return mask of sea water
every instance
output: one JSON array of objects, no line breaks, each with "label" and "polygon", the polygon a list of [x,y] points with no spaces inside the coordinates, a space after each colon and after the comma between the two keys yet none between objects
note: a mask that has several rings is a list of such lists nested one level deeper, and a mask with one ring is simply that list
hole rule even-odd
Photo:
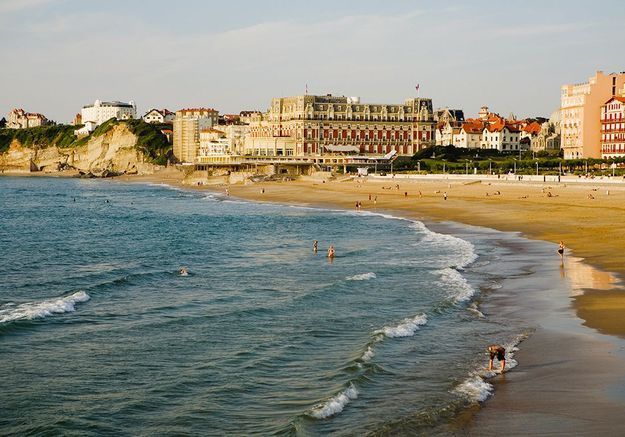
[{"label": "sea water", "polygon": [[[481,310],[480,304],[508,273],[493,267],[506,248],[495,245],[489,236],[468,233],[464,238],[431,231],[423,223],[378,213],[307,208],[241,201],[227,196],[155,186],[96,180],[39,178],[0,178],[0,360],[2,367],[0,430],[7,434],[291,434],[360,434],[370,432],[413,433],[437,429],[470,405],[485,400],[493,391],[486,372],[485,346],[496,341],[510,347],[509,362],[514,366],[513,349],[525,328],[519,323],[501,323]],[[324,256],[329,244],[337,248],[334,261]],[[319,253],[312,252],[313,240],[319,240]],[[190,275],[178,274],[183,265]]]}]

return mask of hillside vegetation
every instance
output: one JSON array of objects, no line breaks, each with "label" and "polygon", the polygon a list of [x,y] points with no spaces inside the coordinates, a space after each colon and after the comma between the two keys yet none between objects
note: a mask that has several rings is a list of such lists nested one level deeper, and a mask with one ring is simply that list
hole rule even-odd
[{"label": "hillside vegetation", "polygon": [[166,163],[172,156],[172,146],[168,142],[166,136],[161,133],[161,129],[172,128],[168,125],[155,125],[147,123],[142,120],[133,120],[121,121],[110,119],[96,128],[90,135],[79,139],[74,135],[74,130],[80,126],[64,125],[43,126],[25,129],[0,129],[0,154],[8,150],[13,140],[17,140],[23,147],[34,149],[45,149],[51,147],[66,149],[83,146],[91,140],[107,133],[114,127],[120,125],[125,125],[131,133],[135,135],[137,139],[135,147],[145,155],[147,161],[161,165]]}]

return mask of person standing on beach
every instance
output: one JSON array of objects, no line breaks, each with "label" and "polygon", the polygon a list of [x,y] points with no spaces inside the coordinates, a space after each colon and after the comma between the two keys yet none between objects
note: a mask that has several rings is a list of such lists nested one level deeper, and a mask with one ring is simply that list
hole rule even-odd
[{"label": "person standing on beach", "polygon": [[490,355],[488,371],[493,370],[493,361],[496,356],[499,361],[501,366],[500,370],[503,374],[505,366],[505,356],[506,350],[500,345],[496,344],[488,345],[488,351]]},{"label": "person standing on beach", "polygon": [[562,261],[563,261],[564,255],[565,246],[563,242],[564,241],[560,241],[559,246],[557,251],[560,256]]},{"label": "person standing on beach", "polygon": [[447,192],[444,192],[443,194],[444,200],[447,200]]}]

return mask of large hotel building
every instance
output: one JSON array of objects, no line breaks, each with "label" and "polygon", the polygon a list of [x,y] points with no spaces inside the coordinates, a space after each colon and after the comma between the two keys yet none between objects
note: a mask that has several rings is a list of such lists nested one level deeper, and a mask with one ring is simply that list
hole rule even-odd
[{"label": "large hotel building", "polygon": [[565,159],[582,158],[600,158],[602,154],[601,149],[601,108],[611,97],[617,95],[617,90],[621,89],[625,83],[625,73],[616,73],[606,74],[599,71],[585,83],[563,85],[561,91],[560,125],[561,129],[561,146],[563,150]]},{"label": "large hotel building", "polygon": [[302,95],[282,98],[274,98],[267,112],[254,114],[250,121],[250,130],[245,143],[245,155],[291,156],[318,155],[349,152],[358,153],[385,154],[394,151],[401,155],[412,155],[419,150],[434,144],[435,138],[435,122],[431,99],[423,98],[408,99],[402,104],[385,104],[363,103],[356,97],[348,97]]}]

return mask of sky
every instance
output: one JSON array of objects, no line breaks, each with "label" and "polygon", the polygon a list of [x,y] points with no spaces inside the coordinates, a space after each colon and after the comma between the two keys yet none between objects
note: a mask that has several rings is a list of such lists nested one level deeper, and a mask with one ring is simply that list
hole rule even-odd
[{"label": "sky", "polygon": [[625,71],[625,2],[617,0],[589,1],[453,1],[361,0],[169,1],[0,0],[0,117],[16,106],[60,122],[69,122],[82,106],[97,100],[135,100],[140,115],[152,108],[212,107],[223,113],[267,109],[272,98],[308,93],[359,96],[364,103],[399,103],[416,95],[415,84],[420,84],[419,96],[432,98],[434,106],[464,109],[466,117],[475,117],[483,104],[502,115],[548,116],[558,108],[561,84],[584,82],[599,69],[607,73]]}]

